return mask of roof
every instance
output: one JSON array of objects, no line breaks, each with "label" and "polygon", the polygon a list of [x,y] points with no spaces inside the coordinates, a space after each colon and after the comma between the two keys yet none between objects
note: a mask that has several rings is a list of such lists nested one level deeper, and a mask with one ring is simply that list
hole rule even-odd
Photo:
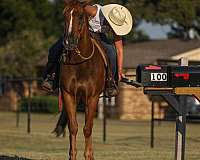
[{"label": "roof", "polygon": [[185,57],[189,60],[191,61],[195,61],[200,60],[200,48],[196,49],[194,49],[190,51],[184,53],[171,57],[171,58],[175,60],[179,59],[183,57]]},{"label": "roof", "polygon": [[157,59],[168,59],[172,57],[195,49],[200,48],[200,41],[197,40],[185,41],[177,39],[171,39],[167,40],[160,40],[144,42],[133,43],[125,45],[124,52],[125,56],[124,57],[124,67],[127,68],[134,68],[139,64],[151,64],[155,62],[156,62]]},{"label": "roof", "polygon": [[[143,42],[131,43],[125,45],[124,50],[124,68],[134,68],[139,64],[151,64],[157,61],[157,59],[176,59],[181,56],[181,57],[185,55],[191,57],[193,61],[193,59],[200,56],[197,56],[198,51],[200,48],[200,41],[197,40],[185,41],[177,39],[172,39],[168,40],[159,40]],[[47,54],[43,54],[43,56],[39,62],[38,60],[38,66],[42,66],[46,65],[48,52]],[[190,54],[186,52],[191,51]],[[200,59],[196,59],[199,60],[200,62]]]}]

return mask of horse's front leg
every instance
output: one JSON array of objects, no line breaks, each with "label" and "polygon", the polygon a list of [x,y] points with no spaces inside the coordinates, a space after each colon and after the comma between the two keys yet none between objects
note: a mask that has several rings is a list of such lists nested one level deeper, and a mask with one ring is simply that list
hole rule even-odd
[{"label": "horse's front leg", "polygon": [[85,126],[83,130],[85,138],[85,150],[84,155],[86,160],[92,160],[94,159],[93,155],[92,138],[93,119],[95,114],[99,96],[95,96],[97,97],[92,97],[88,99],[88,102],[86,106],[85,117],[86,115],[85,120]]},{"label": "horse's front leg", "polygon": [[78,125],[76,117],[76,107],[75,98],[71,96],[71,95],[64,91],[62,92],[63,98],[64,106],[66,113],[67,111],[68,121],[68,125],[70,136],[69,134],[70,143],[69,160],[76,160],[77,151],[76,144],[76,138],[78,130]]}]

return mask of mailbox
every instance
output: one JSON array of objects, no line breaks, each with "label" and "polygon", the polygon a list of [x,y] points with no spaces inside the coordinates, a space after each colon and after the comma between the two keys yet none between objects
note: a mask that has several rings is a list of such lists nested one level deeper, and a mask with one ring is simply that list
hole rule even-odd
[{"label": "mailbox", "polygon": [[136,76],[137,82],[141,83],[144,87],[160,87],[164,88],[171,87],[200,87],[200,66],[167,66],[149,65],[139,65],[137,68],[136,73],[137,71],[137,78]]},{"label": "mailbox", "polygon": [[168,72],[170,75],[170,80],[169,82],[171,87],[200,87],[200,66],[170,66]]},{"label": "mailbox", "polygon": [[168,67],[166,66],[149,65],[148,65],[139,65],[136,70],[137,76],[136,75],[137,82],[141,83],[144,86],[167,87],[169,82],[168,69]]}]

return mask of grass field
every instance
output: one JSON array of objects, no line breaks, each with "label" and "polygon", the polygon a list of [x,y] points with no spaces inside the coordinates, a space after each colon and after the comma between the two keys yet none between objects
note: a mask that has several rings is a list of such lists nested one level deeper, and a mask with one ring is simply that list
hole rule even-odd
[{"label": "grass field", "polygon": [[[102,122],[95,119],[93,136],[95,152],[95,160],[174,160],[174,147],[175,127],[175,123],[171,122],[163,122],[160,126],[156,124],[155,133],[156,138],[155,141],[155,148],[150,150],[149,143],[150,131],[149,122],[125,122],[114,120],[109,120],[108,123],[107,142],[104,144],[102,141]],[[20,124],[19,129],[15,127],[15,113],[6,113],[2,112],[0,115],[0,155],[5,156],[13,157],[15,156],[39,160],[39,159],[50,160],[64,160],[67,156],[69,142],[67,137],[65,138],[56,138],[51,133],[58,117],[54,115],[46,115],[32,114],[32,132],[30,136],[26,134],[26,114],[21,114]],[[187,129],[186,160],[200,160],[200,124],[188,124]],[[78,160],[83,160],[84,141],[82,131],[83,124],[84,120],[82,115],[78,115],[79,124],[78,147]]]}]

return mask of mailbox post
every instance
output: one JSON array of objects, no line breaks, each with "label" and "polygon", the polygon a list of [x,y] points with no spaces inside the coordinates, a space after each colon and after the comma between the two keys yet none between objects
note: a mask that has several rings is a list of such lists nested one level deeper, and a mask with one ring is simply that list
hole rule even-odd
[{"label": "mailbox post", "polygon": [[[186,110],[187,112],[186,103],[186,96],[194,96],[200,100],[200,83],[199,79],[200,75],[200,66],[188,66],[188,61],[185,59],[181,59],[180,62],[181,62],[179,66],[171,66],[165,65],[167,66],[147,65],[139,65],[137,68],[137,83],[140,83],[144,88],[144,92],[145,94],[162,96],[175,110],[177,112],[176,125],[176,133],[175,154],[175,160],[184,160],[185,156],[185,145],[186,123]],[[134,82],[132,85],[135,86]]]},{"label": "mailbox post", "polygon": [[[186,117],[187,107],[186,96],[179,96],[179,106],[180,110],[176,118],[176,138],[175,155],[175,159],[178,160],[184,160],[185,154],[185,146],[186,130]],[[182,66],[188,66],[188,60],[184,58],[182,58],[181,60],[180,58],[179,65]],[[188,76],[184,79],[189,79],[188,75],[185,76]]]}]

